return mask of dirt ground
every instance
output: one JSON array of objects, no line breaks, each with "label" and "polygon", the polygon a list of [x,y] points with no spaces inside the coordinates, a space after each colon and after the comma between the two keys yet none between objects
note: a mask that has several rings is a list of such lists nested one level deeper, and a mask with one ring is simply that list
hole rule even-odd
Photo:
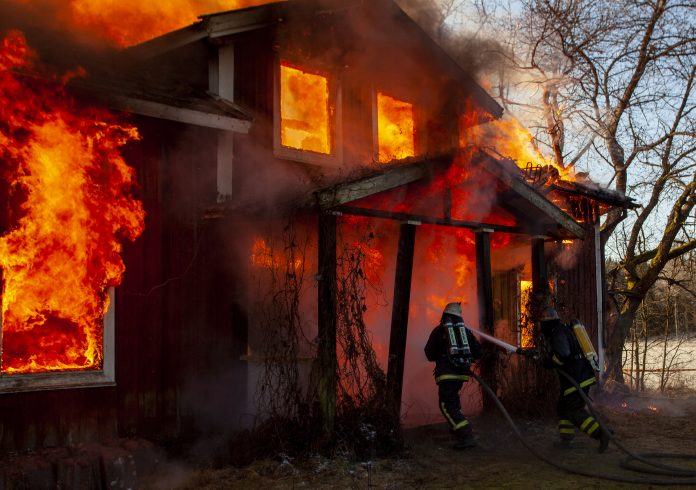
[{"label": "dirt ground", "polygon": [[[471,418],[479,441],[479,448],[455,451],[445,423],[405,430],[407,448],[403,456],[357,463],[341,456],[332,459],[316,456],[299,461],[280,454],[275,458],[259,461],[245,468],[195,469],[173,461],[142,485],[147,489],[285,489],[292,488],[343,489],[504,488],[582,489],[589,488],[653,488],[648,484],[624,483],[576,475],[558,469],[536,458],[523,445],[500,414]],[[621,442],[636,452],[663,452],[696,454],[696,396],[677,399],[633,397],[616,400],[597,408]],[[623,475],[632,478],[667,478],[628,471],[619,466],[624,454],[612,444],[602,456],[597,451],[597,442],[578,433],[575,449],[557,449],[552,445],[556,438],[555,420],[515,420],[531,445],[553,461],[599,474]],[[664,460],[669,464],[696,469],[696,461]]]}]

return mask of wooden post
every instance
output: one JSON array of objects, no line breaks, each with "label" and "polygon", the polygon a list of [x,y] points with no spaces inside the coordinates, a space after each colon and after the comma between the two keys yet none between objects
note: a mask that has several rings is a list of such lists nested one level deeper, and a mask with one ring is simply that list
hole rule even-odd
[{"label": "wooden post", "polygon": [[416,230],[416,224],[402,223],[400,229],[395,277],[389,350],[387,377],[387,389],[394,416],[398,419],[400,415],[404,368],[411,286]]},{"label": "wooden post", "polygon": [[[494,314],[492,292],[492,280],[491,261],[490,240],[492,229],[477,229],[475,233],[476,266],[477,278],[477,295],[479,311],[479,326],[484,332],[494,335]],[[488,356],[480,364],[480,372],[482,377],[495,393],[497,387],[497,382],[495,374],[496,360],[497,356]],[[484,409],[488,410],[494,408],[494,402],[484,395],[483,403]]]},{"label": "wooden post", "polygon": [[337,223],[335,215],[327,214],[321,214],[319,218],[318,237],[318,336],[319,343],[318,360],[319,367],[318,393],[322,422],[322,430],[327,437],[333,437],[336,405],[336,377],[337,369],[336,346],[336,240]]},{"label": "wooden post", "polygon": [[532,255],[532,289],[534,293],[545,293],[548,289],[548,276],[545,252],[544,249],[544,236],[534,236],[531,241]]}]

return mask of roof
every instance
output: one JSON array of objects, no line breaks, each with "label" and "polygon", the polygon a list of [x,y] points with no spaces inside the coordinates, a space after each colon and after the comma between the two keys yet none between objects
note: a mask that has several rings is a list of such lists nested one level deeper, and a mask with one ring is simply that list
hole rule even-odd
[{"label": "roof", "polygon": [[137,59],[149,59],[206,38],[212,40],[231,35],[267,27],[282,21],[301,6],[308,6],[316,13],[330,12],[339,14],[354,8],[365,8],[370,14],[378,15],[383,13],[397,19],[403,27],[415,36],[422,38],[423,43],[433,47],[432,52],[455,73],[460,81],[483,107],[496,117],[502,116],[503,109],[453,58],[392,0],[372,0],[368,3],[354,0],[293,0],[270,3],[259,6],[221,12],[201,16],[199,21],[191,25],[145,42],[127,49],[126,54]]},{"label": "roof", "polygon": [[188,85],[180,84],[172,84],[168,86],[161,81],[152,84],[143,78],[127,78],[122,75],[109,77],[103,75],[73,78],[69,83],[69,88],[84,95],[91,96],[112,109],[163,119],[218,129],[246,133],[251,125],[251,116],[236,104],[206,92],[197,91]]},{"label": "roof", "polygon": [[[471,165],[475,172],[489,174],[495,179],[487,184],[496,187],[496,200],[494,204],[502,208],[517,219],[515,224],[498,223],[485,220],[465,220],[452,218],[451,213],[446,211],[442,216],[435,212],[425,214],[372,208],[358,203],[361,199],[440,175],[457,163],[457,155],[422,161],[417,164],[396,166],[377,173],[315,191],[316,206],[323,211],[334,211],[367,216],[467,228],[486,228],[502,232],[552,236],[558,238],[583,238],[585,233],[583,226],[536,189],[524,181],[522,174],[511,169],[506,161],[500,161],[482,151],[471,157]],[[441,194],[446,195],[450,189],[442,189]],[[462,182],[451,182],[452,187]]]}]

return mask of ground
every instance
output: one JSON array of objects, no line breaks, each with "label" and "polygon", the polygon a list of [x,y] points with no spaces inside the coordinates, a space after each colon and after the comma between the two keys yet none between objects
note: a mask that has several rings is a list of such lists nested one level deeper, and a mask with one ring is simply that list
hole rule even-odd
[{"label": "ground", "polygon": [[[244,468],[196,469],[175,461],[168,463],[161,471],[142,483],[145,489],[281,489],[294,488],[343,489],[502,488],[584,489],[589,488],[652,488],[648,485],[624,483],[576,475],[558,469],[538,459],[525,448],[502,416],[498,413],[473,418],[480,447],[463,451],[452,448],[452,439],[444,424],[407,429],[405,433],[407,448],[402,456],[357,463],[341,456],[330,459],[318,456],[295,460],[281,454],[274,458],[258,461]],[[636,452],[673,452],[696,454],[696,425],[692,422],[696,411],[696,397],[677,398],[622,397],[603,402],[600,412],[623,444]],[[579,434],[576,439],[577,447],[571,450],[554,449],[555,420],[517,420],[520,428],[531,445],[554,462],[573,466],[587,471],[638,478],[663,479],[667,477],[627,471],[618,465],[625,455],[613,445],[601,456],[597,451],[597,442]],[[696,468],[696,462],[673,461],[669,464]]]}]

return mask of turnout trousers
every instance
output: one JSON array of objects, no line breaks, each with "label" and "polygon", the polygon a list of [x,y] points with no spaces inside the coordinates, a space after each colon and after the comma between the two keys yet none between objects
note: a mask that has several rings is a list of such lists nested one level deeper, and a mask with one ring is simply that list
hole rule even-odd
[{"label": "turnout trousers", "polygon": [[464,382],[468,380],[470,376],[462,375],[444,375],[455,379],[438,379],[445,376],[441,376],[435,379],[438,385],[439,407],[441,412],[448,423],[452,432],[461,437],[470,435],[472,431],[470,423],[461,411],[460,392]]}]

